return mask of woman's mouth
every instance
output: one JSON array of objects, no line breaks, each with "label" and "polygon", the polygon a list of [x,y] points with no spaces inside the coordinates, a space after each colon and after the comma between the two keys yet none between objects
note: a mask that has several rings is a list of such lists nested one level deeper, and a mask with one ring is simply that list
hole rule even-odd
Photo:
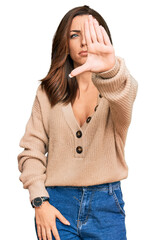
[{"label": "woman's mouth", "polygon": [[88,54],[88,52],[86,51],[82,51],[78,54],[82,56],[87,56]]}]

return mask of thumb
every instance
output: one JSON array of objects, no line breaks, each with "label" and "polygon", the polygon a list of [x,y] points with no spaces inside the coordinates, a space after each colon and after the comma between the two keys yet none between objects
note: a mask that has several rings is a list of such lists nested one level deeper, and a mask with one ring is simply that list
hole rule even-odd
[{"label": "thumb", "polygon": [[69,75],[70,79],[71,78],[80,74],[86,71],[90,71],[89,70],[87,66],[87,64],[83,64],[83,65],[74,69]]},{"label": "thumb", "polygon": [[63,223],[67,225],[70,225],[70,223],[58,210],[57,218]]}]

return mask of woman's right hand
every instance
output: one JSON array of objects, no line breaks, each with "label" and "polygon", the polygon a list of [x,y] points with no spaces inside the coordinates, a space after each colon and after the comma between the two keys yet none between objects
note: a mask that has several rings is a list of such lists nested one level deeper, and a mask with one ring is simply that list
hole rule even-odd
[{"label": "woman's right hand", "polygon": [[58,210],[47,201],[44,201],[40,207],[35,207],[35,215],[37,228],[37,232],[39,240],[52,240],[52,237],[51,230],[56,240],[61,240],[56,227],[56,217],[64,224],[69,225],[68,222],[68,220],[61,214],[59,210]]}]

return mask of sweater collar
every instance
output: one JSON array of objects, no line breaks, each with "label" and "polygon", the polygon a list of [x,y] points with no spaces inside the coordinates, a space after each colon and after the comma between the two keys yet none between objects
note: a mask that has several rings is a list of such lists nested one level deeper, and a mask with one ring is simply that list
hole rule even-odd
[{"label": "sweater collar", "polygon": [[[95,111],[88,117],[92,117],[91,118],[89,122],[85,121],[81,127],[80,127],[79,123],[78,123],[73,111],[72,107],[71,102],[66,105],[62,105],[61,107],[66,121],[68,125],[71,129],[74,135],[75,135],[78,130],[80,130],[83,134],[84,136],[84,134],[87,130],[88,128],[92,127],[92,126],[96,120],[101,110],[100,110],[102,106],[101,107],[102,99],[104,98],[99,98],[101,97],[99,95],[97,103],[98,107],[97,106],[96,111]],[[98,94],[100,95],[100,93]]]}]

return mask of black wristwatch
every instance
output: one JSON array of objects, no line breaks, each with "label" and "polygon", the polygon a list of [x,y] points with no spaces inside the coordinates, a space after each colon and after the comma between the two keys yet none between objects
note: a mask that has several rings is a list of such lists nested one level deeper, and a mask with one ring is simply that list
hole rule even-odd
[{"label": "black wristwatch", "polygon": [[44,201],[49,201],[49,197],[36,197],[38,198],[34,198],[31,202],[31,204],[33,208],[36,207],[40,207]]}]

